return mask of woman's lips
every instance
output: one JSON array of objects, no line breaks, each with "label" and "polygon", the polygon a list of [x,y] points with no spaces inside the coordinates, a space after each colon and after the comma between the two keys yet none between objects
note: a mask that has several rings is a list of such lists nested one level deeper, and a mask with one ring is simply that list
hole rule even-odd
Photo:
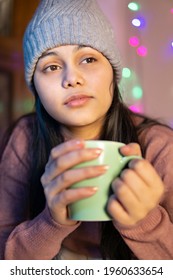
[{"label": "woman's lips", "polygon": [[92,96],[82,95],[74,95],[70,97],[65,101],[65,103],[64,104],[69,107],[79,107],[86,104],[87,102],[93,98]]}]

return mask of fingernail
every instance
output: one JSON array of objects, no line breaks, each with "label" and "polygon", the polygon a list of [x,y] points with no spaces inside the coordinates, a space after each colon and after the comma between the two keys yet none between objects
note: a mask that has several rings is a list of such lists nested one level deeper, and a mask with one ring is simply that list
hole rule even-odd
[{"label": "fingernail", "polygon": [[129,147],[125,145],[119,148],[120,154],[122,151],[122,153],[126,152],[124,153],[129,152]]},{"label": "fingernail", "polygon": [[98,191],[98,187],[89,187],[88,190],[89,193],[90,191],[90,194],[93,194],[97,192]]},{"label": "fingernail", "polygon": [[130,168],[134,168],[139,161],[141,159],[137,159],[134,158],[133,160],[132,158],[128,164],[129,169]]},{"label": "fingernail", "polygon": [[75,141],[75,145],[81,147],[85,146],[84,145],[84,141],[79,139],[76,139]]},{"label": "fingernail", "polygon": [[102,166],[104,165],[100,166],[98,166],[98,170],[97,168],[98,173],[102,174],[106,172],[109,168],[109,166],[107,165]]},{"label": "fingernail", "polygon": [[102,153],[102,149],[95,149],[92,151],[93,155],[98,156]]}]

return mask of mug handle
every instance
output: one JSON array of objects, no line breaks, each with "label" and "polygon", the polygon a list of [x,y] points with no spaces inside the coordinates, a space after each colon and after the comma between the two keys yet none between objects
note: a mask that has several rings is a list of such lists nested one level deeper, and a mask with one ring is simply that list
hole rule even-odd
[{"label": "mug handle", "polygon": [[121,164],[123,169],[132,159],[142,159],[142,157],[140,156],[134,155],[128,156],[124,156],[120,154],[121,156]]}]

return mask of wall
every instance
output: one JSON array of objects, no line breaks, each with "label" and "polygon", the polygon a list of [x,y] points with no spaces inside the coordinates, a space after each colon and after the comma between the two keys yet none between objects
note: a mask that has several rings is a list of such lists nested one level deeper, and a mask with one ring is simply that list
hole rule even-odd
[{"label": "wall", "polygon": [[26,85],[24,77],[23,65],[23,61],[22,42],[24,31],[39,2],[39,0],[28,1],[18,0],[7,0],[3,1],[0,1],[0,138],[4,129],[13,121],[23,114],[28,112],[32,110],[34,103],[33,98]]},{"label": "wall", "polygon": [[[115,31],[119,47],[122,55],[123,67],[128,67],[133,70],[136,76],[131,82],[127,81],[124,86],[125,90],[124,97],[128,104],[135,102],[130,98],[132,83],[140,84],[143,89],[143,97],[141,101],[142,105],[141,110],[150,116],[162,119],[173,126],[173,79],[172,75],[173,69],[173,49],[170,44],[171,40],[173,41],[173,15],[170,11],[173,6],[173,1],[167,0],[140,0],[136,1],[141,7],[139,12],[133,12],[128,9],[128,3],[131,1],[123,0],[106,0],[108,1],[98,0],[101,7],[110,20]],[[136,53],[136,49],[130,46],[128,42],[129,38],[134,35],[140,37],[140,43],[148,47],[148,53],[146,57],[139,57]],[[145,28],[141,29],[132,26],[131,21],[134,16],[139,14],[145,18],[146,24]]]},{"label": "wall", "polygon": [[[133,74],[132,80],[124,79],[121,88],[124,99],[129,106],[136,102],[141,111],[151,116],[161,118],[173,126],[173,112],[172,108],[173,100],[173,81],[172,77],[173,65],[173,49],[170,48],[170,42],[173,37],[172,29],[173,25],[173,14],[170,13],[170,9],[173,8],[173,1],[169,0],[137,0],[141,7],[140,13],[145,17],[147,23],[145,29],[139,30],[131,25],[131,20],[135,14],[129,10],[127,6],[130,0],[97,0],[112,24],[115,31],[122,58],[122,65],[131,69]],[[7,0],[13,4],[12,7],[13,13],[9,20],[12,19],[10,35],[4,36],[0,36],[0,82],[2,89],[0,87],[0,130],[6,125],[5,120],[10,121],[27,112],[33,107],[33,102],[32,97],[25,84],[23,72],[22,47],[22,38],[25,27],[37,5],[39,0],[26,1],[20,0]],[[136,53],[136,49],[131,47],[128,43],[129,37],[135,35],[139,36],[141,43],[147,46],[149,54],[145,57],[139,57]],[[139,84],[143,90],[143,98],[137,101],[132,96],[132,87]],[[4,89],[4,88],[10,93],[7,99]],[[5,95],[4,104],[1,103]]]}]

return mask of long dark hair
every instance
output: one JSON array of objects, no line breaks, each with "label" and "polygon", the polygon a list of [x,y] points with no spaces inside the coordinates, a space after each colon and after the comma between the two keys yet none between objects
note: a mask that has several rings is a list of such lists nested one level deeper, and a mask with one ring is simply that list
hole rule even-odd
[{"label": "long dark hair", "polygon": [[[32,217],[34,217],[41,212],[45,205],[45,200],[42,187],[40,181],[40,177],[43,172],[51,149],[64,141],[61,131],[61,125],[52,118],[46,111],[41,103],[37,93],[35,90],[37,120],[38,120],[35,134],[38,136],[35,138],[33,147],[36,147],[34,154],[37,154],[37,161],[35,161],[35,166],[33,166],[33,178],[31,194],[31,205]],[[138,135],[136,127],[134,125],[131,117],[132,113],[124,104],[121,98],[120,92],[116,82],[114,82],[114,91],[112,103],[106,116],[105,123],[103,127],[100,139],[105,140],[119,141],[125,143],[138,142]],[[117,230],[113,227],[112,222],[100,222],[101,238],[100,250],[104,259],[131,259],[132,254],[128,247]],[[114,81],[117,79],[114,76]],[[33,187],[37,185],[37,188]]]},{"label": "long dark hair", "polygon": [[[38,215],[45,207],[45,198],[42,186],[40,180],[41,175],[42,175],[50,153],[50,150],[55,146],[65,141],[64,140],[61,130],[61,124],[56,121],[47,113],[42,104],[36,91],[34,89],[35,99],[35,104],[36,114],[34,114],[33,137],[33,158],[32,175],[30,193],[30,217],[31,219]],[[112,103],[107,113],[104,125],[102,129],[100,139],[105,140],[119,141],[127,144],[131,142],[135,142],[139,143],[138,134],[145,127],[151,126],[154,122],[146,118],[144,122],[137,126],[134,125],[133,120],[133,114],[123,102],[116,82],[115,71],[114,73],[114,93]],[[132,259],[132,253],[117,230],[113,227],[112,222],[101,222],[100,224],[101,238],[100,249],[103,259]]]}]

